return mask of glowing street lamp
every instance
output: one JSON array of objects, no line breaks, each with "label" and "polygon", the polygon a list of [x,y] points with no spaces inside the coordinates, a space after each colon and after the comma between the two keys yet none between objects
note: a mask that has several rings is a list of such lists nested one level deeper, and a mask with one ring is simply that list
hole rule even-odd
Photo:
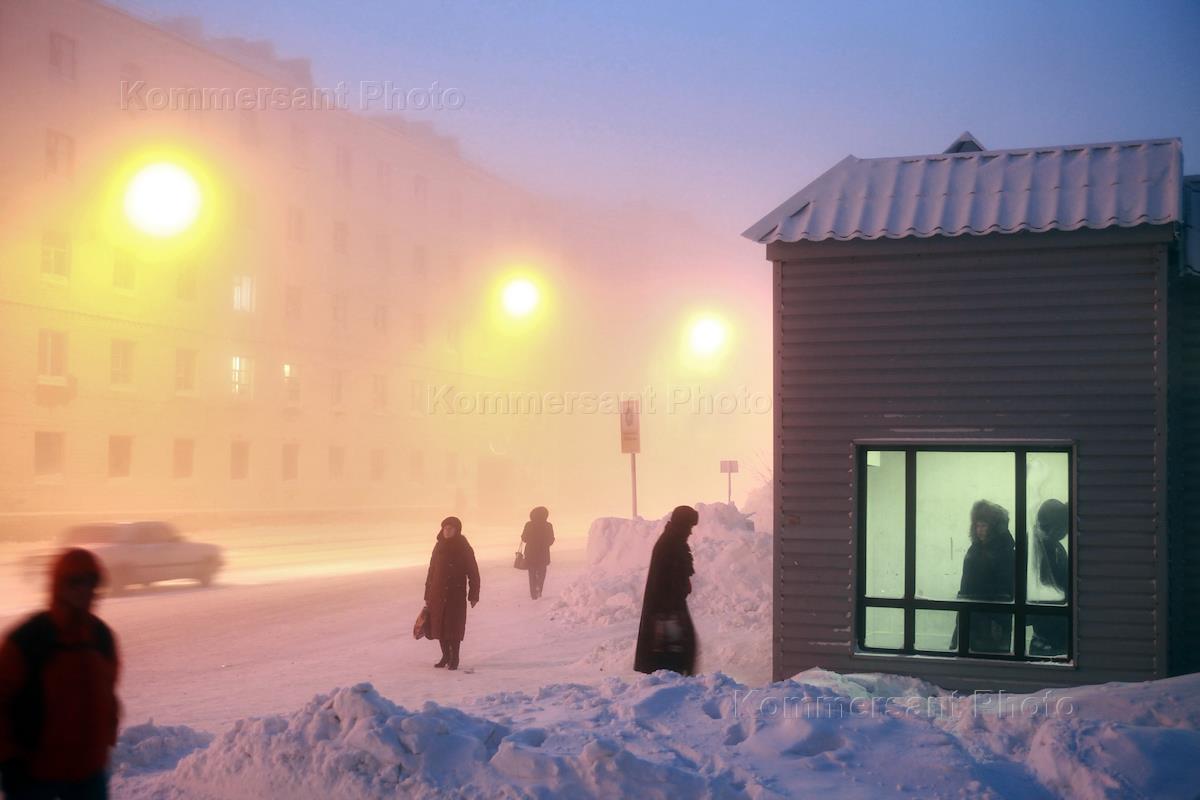
[{"label": "glowing street lamp", "polygon": [[540,294],[537,287],[529,280],[524,278],[512,279],[504,288],[501,299],[504,309],[510,316],[518,318],[525,317],[531,314],[537,308],[540,298]]},{"label": "glowing street lamp", "polygon": [[124,195],[124,211],[129,222],[142,233],[157,238],[176,236],[188,230],[196,221],[200,212],[202,197],[199,183],[187,170],[172,162],[156,162],[141,168],[130,181]]},{"label": "glowing street lamp", "polygon": [[710,316],[705,316],[695,321],[691,327],[688,338],[690,348],[693,355],[702,358],[710,358],[718,354],[725,344],[727,337],[726,325],[718,319]]}]

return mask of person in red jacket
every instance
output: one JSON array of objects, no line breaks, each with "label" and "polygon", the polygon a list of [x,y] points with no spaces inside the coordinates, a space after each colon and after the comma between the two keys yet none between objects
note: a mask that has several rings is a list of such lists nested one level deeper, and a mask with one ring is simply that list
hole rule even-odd
[{"label": "person in red jacket", "polygon": [[87,550],[69,549],[59,556],[51,573],[51,601],[49,610],[34,614],[7,634],[0,648],[0,785],[7,800],[102,800],[107,799],[109,750],[116,742],[119,711],[115,688],[120,666],[113,631],[91,611],[103,574],[97,559]]}]

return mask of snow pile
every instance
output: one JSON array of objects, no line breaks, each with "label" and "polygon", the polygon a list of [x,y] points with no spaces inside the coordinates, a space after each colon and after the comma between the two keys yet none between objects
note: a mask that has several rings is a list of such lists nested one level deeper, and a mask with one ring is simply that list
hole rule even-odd
[{"label": "snow pile", "polygon": [[214,737],[210,734],[196,731],[186,726],[155,726],[152,721],[124,729],[112,753],[111,763],[113,772],[118,775],[125,775],[173,768],[181,758],[196,750],[207,747]]},{"label": "snow pile", "polygon": [[768,480],[748,494],[743,510],[753,521],[754,528],[758,531],[766,533],[774,533],[774,506],[773,481],[768,475]]},{"label": "snow pile", "polygon": [[[729,504],[697,504],[700,520],[689,540],[693,552],[696,570],[689,605],[696,623],[700,645],[700,668],[704,671],[723,671],[743,680],[759,683],[769,680],[770,647],[772,534],[755,531],[752,520]],[[631,666],[636,629],[652,547],[666,524],[666,517],[658,521],[601,518],[594,521],[588,534],[586,571],[582,578],[563,589],[551,610],[552,618],[571,625],[595,627],[620,626],[613,639],[600,645],[580,663],[607,671],[629,670]]]},{"label": "snow pile", "polygon": [[664,672],[629,680],[611,677],[596,685],[552,684],[534,693],[502,692],[479,698],[465,712],[428,703],[420,713],[397,707],[365,684],[319,697],[291,716],[244,721],[169,772],[116,779],[115,795],[134,798],[338,798],[370,800],[387,797],[442,798],[781,798],[828,795],[843,798],[1157,798],[1192,797],[1200,779],[1200,674],[1144,684],[1112,684],[1027,695],[957,695],[915,679],[881,675],[842,675],[813,670],[762,688],[749,688],[720,673],[688,678]]}]

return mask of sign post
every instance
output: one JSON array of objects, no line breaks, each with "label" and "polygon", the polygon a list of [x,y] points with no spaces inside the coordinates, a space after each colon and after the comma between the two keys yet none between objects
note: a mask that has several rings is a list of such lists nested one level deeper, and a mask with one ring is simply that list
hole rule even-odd
[{"label": "sign post", "polygon": [[637,519],[636,455],[640,450],[640,400],[635,399],[620,401],[620,418],[621,452],[630,454],[631,460],[632,513],[632,518]]},{"label": "sign post", "polygon": [[727,502],[731,504],[732,480],[732,474],[739,472],[738,463],[736,460],[723,460],[720,462],[721,472],[727,474],[728,478],[727,493]]}]

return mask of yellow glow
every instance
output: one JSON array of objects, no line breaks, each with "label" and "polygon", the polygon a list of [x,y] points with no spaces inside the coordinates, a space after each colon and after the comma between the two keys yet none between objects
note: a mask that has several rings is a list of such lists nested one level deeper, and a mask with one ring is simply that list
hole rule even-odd
[{"label": "yellow glow", "polygon": [[695,321],[692,325],[689,336],[691,352],[697,356],[707,358],[717,355],[722,349],[726,341],[727,336],[726,325],[714,317],[706,316]]},{"label": "yellow glow", "polygon": [[199,183],[189,172],[179,165],[169,162],[156,162],[141,168],[130,182],[124,196],[124,210],[128,219],[137,229],[150,236],[157,237],[175,236],[189,229],[199,217],[202,198]]},{"label": "yellow glow", "polygon": [[513,317],[526,317],[536,309],[540,298],[538,288],[530,280],[523,278],[518,278],[510,281],[505,287],[502,294],[502,303],[506,312]]}]

